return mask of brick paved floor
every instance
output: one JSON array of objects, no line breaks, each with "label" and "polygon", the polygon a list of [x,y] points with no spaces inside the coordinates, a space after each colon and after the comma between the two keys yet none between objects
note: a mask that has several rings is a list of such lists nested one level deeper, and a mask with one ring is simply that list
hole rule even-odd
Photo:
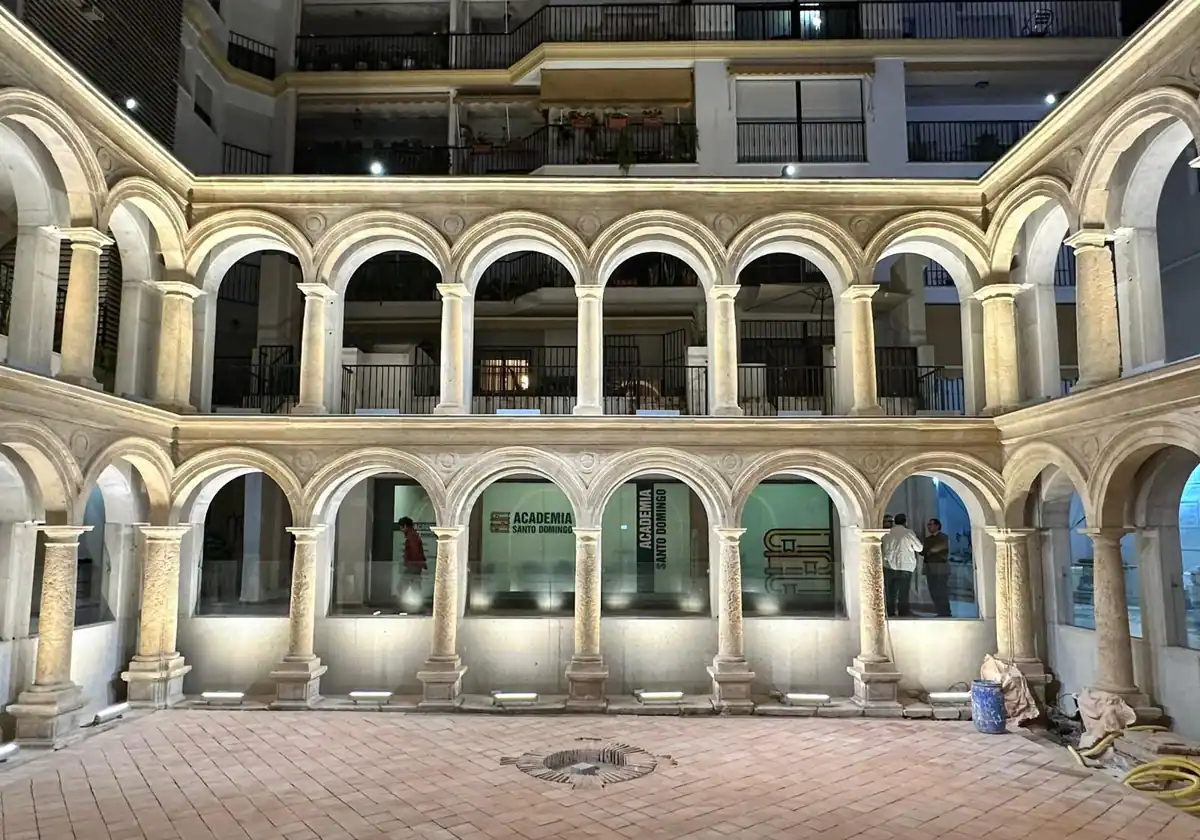
[{"label": "brick paved floor", "polygon": [[[1084,840],[1200,838],[1200,820],[1081,771],[1063,753],[1014,735],[990,738],[975,734],[969,724],[875,720],[433,716],[425,715],[176,711],[127,722],[64,751],[0,771],[3,840],[337,840],[379,838],[446,840],[533,840],[537,838],[733,838],[913,840],[932,838]],[[580,736],[625,741],[662,758],[655,773],[608,788],[576,788],[533,778],[499,760],[531,750],[570,748]]]}]

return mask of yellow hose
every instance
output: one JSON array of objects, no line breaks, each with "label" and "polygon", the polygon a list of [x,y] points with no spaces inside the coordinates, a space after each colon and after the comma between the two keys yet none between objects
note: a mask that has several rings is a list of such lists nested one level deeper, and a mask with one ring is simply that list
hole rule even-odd
[{"label": "yellow hose", "polygon": [[1119,732],[1114,732],[1107,735],[1089,749],[1081,751],[1081,755],[1086,758],[1097,758],[1113,744],[1123,734]]},{"label": "yellow hose", "polygon": [[1200,814],[1200,762],[1180,756],[1165,756],[1154,761],[1141,765],[1128,773],[1123,780],[1124,784],[1132,788],[1149,794],[1187,813]]}]

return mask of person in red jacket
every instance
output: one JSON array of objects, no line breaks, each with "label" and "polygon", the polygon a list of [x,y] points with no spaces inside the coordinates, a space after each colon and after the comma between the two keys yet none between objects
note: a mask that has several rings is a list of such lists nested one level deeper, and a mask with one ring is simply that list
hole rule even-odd
[{"label": "person in red jacket", "polygon": [[[403,610],[408,600],[422,601],[421,582],[422,573],[427,569],[427,562],[422,541],[413,521],[410,517],[401,517],[397,523],[404,535],[403,566],[400,589],[401,606]],[[420,610],[404,610],[413,612]]]}]

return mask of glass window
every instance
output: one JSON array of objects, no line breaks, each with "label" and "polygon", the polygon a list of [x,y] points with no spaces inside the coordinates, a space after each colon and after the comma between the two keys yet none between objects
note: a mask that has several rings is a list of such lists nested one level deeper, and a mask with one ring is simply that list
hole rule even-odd
[{"label": "glass window", "polygon": [[[107,586],[112,564],[106,542],[106,515],[102,492],[97,486],[90,495],[85,510],[83,525],[92,527],[91,531],[80,535],[77,553],[77,568],[74,623],[77,627],[112,620],[113,616],[107,600]],[[31,611],[30,634],[37,634],[45,560],[45,536],[39,532],[37,538]]]},{"label": "glass window", "polygon": [[1069,503],[1068,524],[1071,552],[1068,579],[1069,588],[1068,597],[1070,605],[1069,623],[1080,628],[1095,629],[1093,578],[1093,547],[1091,539],[1086,535],[1078,532],[1087,526],[1080,498],[1077,493],[1073,493]]},{"label": "glass window", "polygon": [[602,613],[609,615],[685,615],[706,616],[710,615],[709,552],[710,531],[702,502],[687,485],[677,481],[646,478],[630,481],[622,485],[608,502],[602,517],[601,551]]},{"label": "glass window", "polygon": [[571,503],[563,492],[551,482],[535,480],[501,480],[486,488],[473,508],[471,517],[468,556],[467,613],[475,615],[572,615],[574,607],[575,525]]},{"label": "glass window", "polygon": [[746,531],[741,540],[743,611],[746,616],[786,615],[824,617],[840,617],[845,615],[839,526],[831,498],[820,486],[804,480],[780,480],[761,483],[749,497],[741,520]]},{"label": "glass window", "polygon": [[[414,615],[431,614],[437,549],[437,541],[432,529],[436,524],[436,513],[426,491],[416,482],[402,478],[373,478],[359,483],[348,492],[338,509],[331,592],[330,615]],[[406,520],[412,520],[411,535]]]},{"label": "glass window", "polygon": [[1179,512],[1179,526],[1181,545],[1182,567],[1181,585],[1186,621],[1186,647],[1200,649],[1200,468],[1190,475],[1183,492]]},{"label": "glass window", "polygon": [[203,529],[200,586],[197,602],[197,615],[287,615],[289,610],[294,538],[285,530],[292,525],[290,506],[282,491],[268,476],[255,472],[233,479],[214,494],[207,511]]},{"label": "glass window", "polygon": [[1143,634],[1141,608],[1140,604],[1141,600],[1139,561],[1135,534],[1127,534],[1121,539],[1120,546],[1126,590],[1127,608],[1131,636],[1135,638],[1141,638]]}]

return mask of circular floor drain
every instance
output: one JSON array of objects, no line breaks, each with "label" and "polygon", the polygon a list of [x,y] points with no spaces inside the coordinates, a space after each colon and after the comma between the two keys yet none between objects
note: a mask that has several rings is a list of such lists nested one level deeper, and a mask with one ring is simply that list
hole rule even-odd
[{"label": "circular floor drain", "polygon": [[557,751],[532,751],[515,758],[503,758],[500,763],[514,765],[523,772],[535,778],[562,784],[603,786],[636,779],[655,771],[659,759],[637,747],[618,743],[606,743],[590,739],[581,739],[579,746]]}]

